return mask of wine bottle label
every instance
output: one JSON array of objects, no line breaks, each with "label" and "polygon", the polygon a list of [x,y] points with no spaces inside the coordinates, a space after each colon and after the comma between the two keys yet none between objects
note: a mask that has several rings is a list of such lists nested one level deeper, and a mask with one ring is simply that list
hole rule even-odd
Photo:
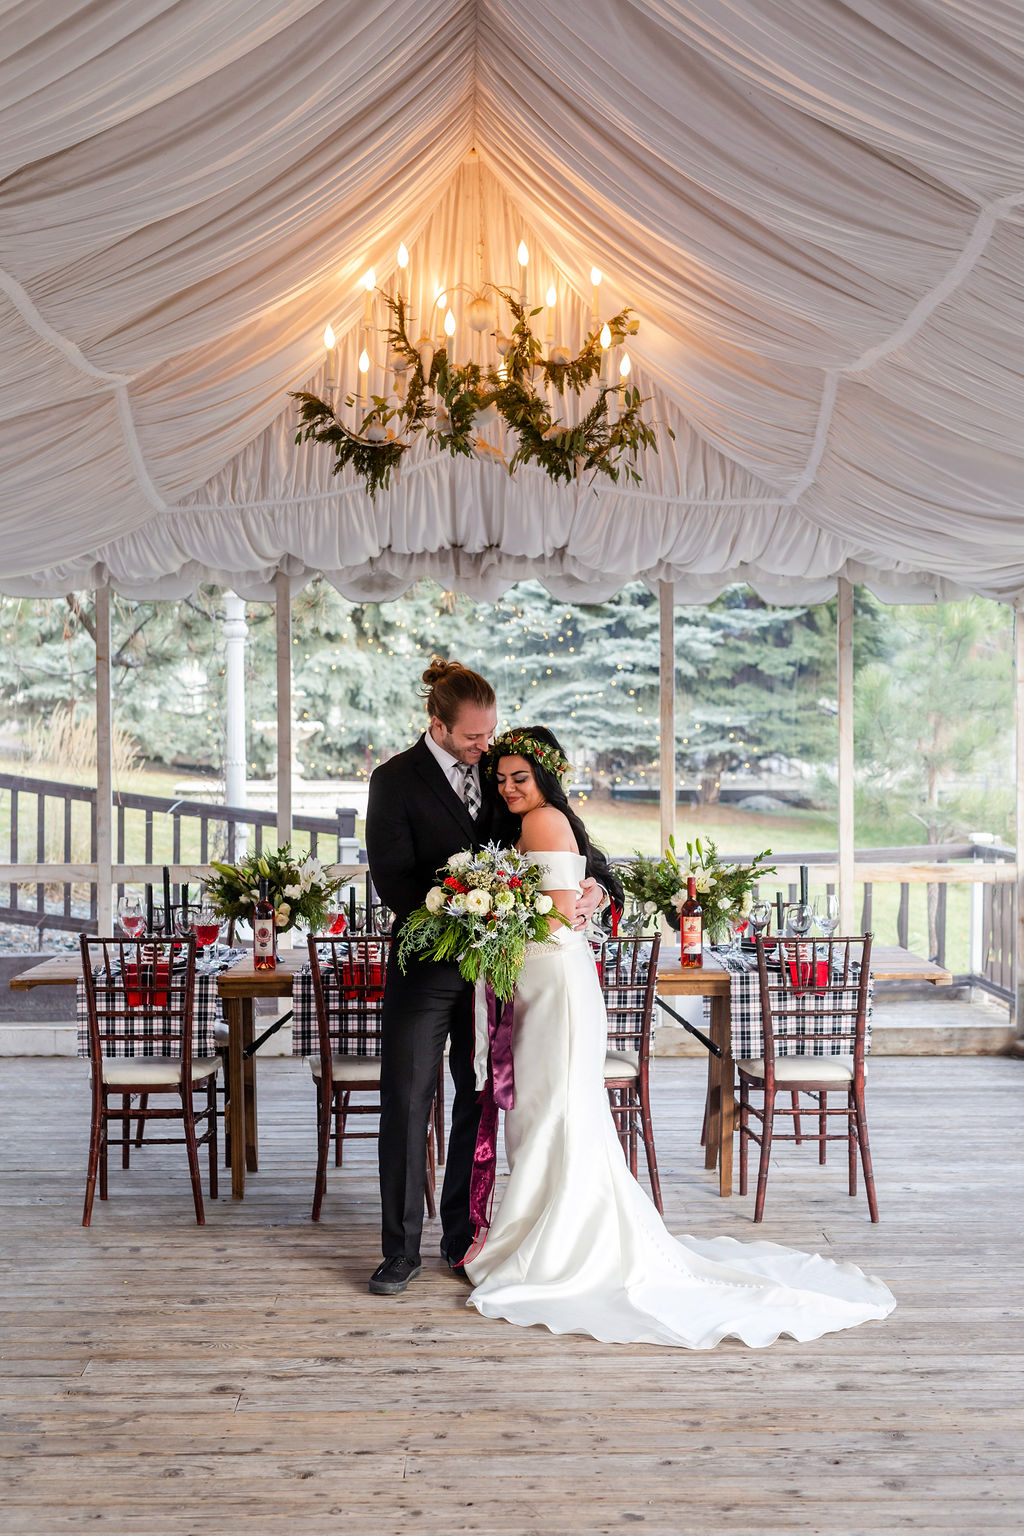
[{"label": "wine bottle label", "polygon": [[267,920],[256,920],[254,924],[254,954],[267,956],[274,953],[274,924]]},{"label": "wine bottle label", "polygon": [[681,946],[683,954],[700,954],[702,946],[702,918],[698,916],[683,916],[681,922]]}]

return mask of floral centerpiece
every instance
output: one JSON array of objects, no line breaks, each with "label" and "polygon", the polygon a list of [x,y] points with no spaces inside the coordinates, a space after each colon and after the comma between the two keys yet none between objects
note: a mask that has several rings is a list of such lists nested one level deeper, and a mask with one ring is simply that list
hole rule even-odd
[{"label": "floral centerpiece", "polygon": [[550,931],[548,919],[553,916],[566,924],[568,920],[554,909],[551,897],[538,889],[543,870],[515,849],[490,844],[478,852],[456,852],[438,872],[438,882],[404,924],[397,954],[403,971],[413,957],[436,961],[455,961],[463,978],[473,983],[483,977],[502,1001],[509,1001],[525,957],[526,943],[548,941]]},{"label": "floral centerpiece", "polygon": [[619,871],[625,891],[635,902],[635,924],[641,928],[661,914],[675,929],[680,926],[679,909],[687,898],[687,879],[692,874],[703,909],[704,933],[710,943],[720,943],[729,936],[729,923],[746,917],[753,902],[753,890],[760,880],[775,872],[775,867],[764,862],[772,854],[770,849],[763,850],[748,864],[722,861],[714,841],[697,839],[685,845],[685,856],[677,853],[674,838],[670,838],[668,847],[660,859],[637,852]]},{"label": "floral centerpiece", "polygon": [[216,876],[206,882],[207,897],[224,919],[251,921],[255,904],[259,900],[261,879],[267,880],[269,898],[275,909],[277,931],[284,932],[301,923],[312,930],[322,929],[331,909],[331,899],[344,882],[328,875],[322,862],[312,854],[300,859],[294,855],[290,843],[272,851],[250,852],[235,865],[211,861]]}]

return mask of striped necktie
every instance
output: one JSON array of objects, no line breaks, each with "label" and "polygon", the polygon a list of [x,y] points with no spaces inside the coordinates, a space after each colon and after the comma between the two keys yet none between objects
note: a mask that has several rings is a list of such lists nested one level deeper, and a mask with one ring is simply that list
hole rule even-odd
[{"label": "striped necktie", "polygon": [[465,764],[461,765],[463,776],[462,797],[471,818],[475,821],[480,808],[480,798],[472,765]]}]

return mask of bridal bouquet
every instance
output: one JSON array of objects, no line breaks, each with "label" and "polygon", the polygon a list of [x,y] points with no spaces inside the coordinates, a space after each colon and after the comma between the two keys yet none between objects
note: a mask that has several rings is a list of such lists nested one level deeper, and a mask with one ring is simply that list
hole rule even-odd
[{"label": "bridal bouquet", "polygon": [[298,924],[307,925],[311,931],[322,929],[331,909],[331,899],[343,882],[328,875],[319,859],[311,855],[301,860],[293,855],[290,843],[272,851],[250,852],[235,865],[210,861],[217,875],[206,882],[206,891],[211,903],[225,919],[250,921],[259,895],[261,878],[268,880],[268,895],[275,909],[277,930],[283,933]]},{"label": "bridal bouquet", "polygon": [[415,955],[427,960],[456,962],[463,978],[473,983],[483,977],[502,1001],[509,1001],[524,960],[526,943],[546,941],[550,935],[548,919],[553,916],[565,923],[569,920],[554,910],[551,897],[538,889],[543,871],[517,850],[490,844],[478,852],[462,851],[454,854],[438,872],[438,882],[404,924],[397,954],[403,971]]},{"label": "bridal bouquet", "polygon": [[703,910],[704,932],[709,942],[716,943],[727,938],[729,921],[747,916],[752,904],[754,887],[776,868],[763,862],[771,853],[770,849],[763,850],[748,864],[721,860],[713,840],[687,842],[685,856],[678,854],[672,837],[662,859],[636,853],[630,861],[619,868],[624,890],[635,900],[638,920],[649,920],[661,913],[674,928],[679,926],[679,909],[687,899],[687,879],[692,873]]}]

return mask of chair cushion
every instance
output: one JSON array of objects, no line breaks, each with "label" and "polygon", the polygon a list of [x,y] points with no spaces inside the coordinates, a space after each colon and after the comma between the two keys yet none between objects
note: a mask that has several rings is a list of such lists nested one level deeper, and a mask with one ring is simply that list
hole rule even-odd
[{"label": "chair cushion", "polygon": [[612,1050],[605,1055],[604,1074],[605,1080],[628,1079],[635,1079],[639,1074],[639,1053],[625,1050]]},{"label": "chair cushion", "polygon": [[[803,1081],[824,1082],[840,1084],[847,1084],[853,1079],[854,1067],[853,1056],[780,1056],[775,1059],[775,1083],[792,1084]],[[738,1069],[748,1076],[763,1080],[765,1073],[764,1058],[739,1059],[736,1064]],[[865,1063],[865,1076],[868,1069]]]},{"label": "chair cushion", "polygon": [[[370,1086],[379,1086],[381,1072],[380,1057],[352,1055],[332,1055],[332,1075],[335,1082],[341,1081],[356,1082]],[[321,1064],[319,1056],[308,1058],[313,1077],[318,1080],[321,1075]]]},{"label": "chair cushion", "polygon": [[[105,1058],[103,1065],[103,1082],[108,1085],[130,1085],[150,1088],[175,1087],[180,1080],[180,1059],[167,1057],[135,1057],[131,1058]],[[193,1058],[191,1064],[191,1074],[193,1082],[200,1081],[217,1074],[220,1068],[220,1058],[215,1056],[206,1058]]]}]

